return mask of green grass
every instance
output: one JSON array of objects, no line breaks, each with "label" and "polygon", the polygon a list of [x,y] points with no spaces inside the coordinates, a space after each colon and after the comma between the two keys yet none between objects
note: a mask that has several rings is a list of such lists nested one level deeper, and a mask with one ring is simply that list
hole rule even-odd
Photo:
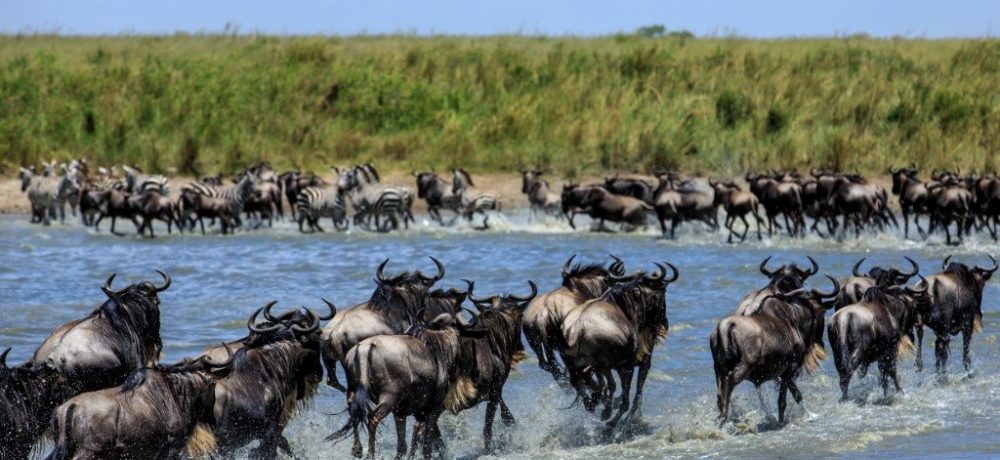
[{"label": "green grass", "polygon": [[960,166],[964,170],[1000,169],[995,154],[1000,148],[1000,40],[811,39],[767,40],[621,35],[601,38],[491,37],[329,37],[201,36],[180,35],[167,37],[98,37],[0,36],[0,169],[52,158],[86,157],[97,163],[135,163],[151,171],[187,173],[231,172],[259,159],[269,159],[277,166],[321,170],[330,165],[372,160],[384,168],[415,169],[461,165],[479,171],[509,171],[538,166],[569,177],[588,172],[675,167],[698,172],[733,173],[752,168],[830,166],[870,173],[914,161],[926,167]]}]

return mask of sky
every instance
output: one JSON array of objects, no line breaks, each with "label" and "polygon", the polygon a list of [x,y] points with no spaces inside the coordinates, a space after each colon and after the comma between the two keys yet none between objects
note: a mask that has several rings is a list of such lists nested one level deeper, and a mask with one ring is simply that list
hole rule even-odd
[{"label": "sky", "polygon": [[315,34],[351,35],[388,33],[470,35],[512,34],[593,36],[632,31],[642,25],[663,24],[670,30],[688,30],[698,35],[738,35],[750,37],[839,36],[862,33],[880,37],[900,36],[933,38],[994,36],[994,21],[1000,29],[1000,0],[915,0],[911,1],[847,0],[816,1],[812,0],[506,0],[484,1],[427,0],[0,0],[0,33],[55,33],[81,35],[142,34],[171,34],[177,32],[223,32],[228,24],[241,33],[310,35]]}]

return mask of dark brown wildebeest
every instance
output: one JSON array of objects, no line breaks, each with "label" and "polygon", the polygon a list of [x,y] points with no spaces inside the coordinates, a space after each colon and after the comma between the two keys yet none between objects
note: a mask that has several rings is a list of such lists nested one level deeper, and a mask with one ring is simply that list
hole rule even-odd
[{"label": "dark brown wildebeest", "polygon": [[427,292],[424,299],[425,316],[435,318],[442,314],[455,316],[460,314],[463,308],[461,304],[466,300],[468,293],[464,291],[455,288],[445,289],[437,289]]},{"label": "dark brown wildebeest", "polygon": [[[930,234],[940,225],[946,233],[946,244],[951,245],[961,244],[964,235],[972,225],[974,217],[972,213],[975,208],[975,196],[967,189],[960,185],[947,185],[942,182],[928,185],[929,198],[930,220],[928,232]],[[950,228],[952,223],[957,224],[957,241],[953,243]]]},{"label": "dark brown wildebeest", "polygon": [[432,219],[442,225],[446,225],[440,213],[442,209],[451,211],[455,214],[448,224],[453,223],[460,214],[461,196],[454,193],[452,189],[452,184],[434,173],[434,172],[413,172],[417,184],[418,198],[424,199],[427,203],[428,213]]},{"label": "dark brown wildebeest", "polygon": [[783,424],[786,405],[787,392],[791,391],[796,402],[802,404],[802,396],[795,382],[803,368],[811,373],[818,369],[819,361],[827,358],[823,346],[824,312],[834,305],[825,299],[832,299],[839,290],[839,283],[833,277],[826,275],[834,283],[834,289],[828,293],[801,288],[791,292],[774,292],[763,299],[753,313],[743,315],[735,314],[722,319],[711,334],[709,340],[713,358],[718,393],[717,403],[723,425],[728,419],[732,391],[743,379],[752,382],[759,389],[764,382],[777,379],[779,383],[778,421]]},{"label": "dark brown wildebeest", "polygon": [[765,297],[776,292],[789,292],[801,288],[808,278],[818,273],[818,264],[811,256],[807,256],[812,268],[802,269],[797,264],[783,265],[773,270],[766,268],[771,256],[762,261],[759,267],[759,271],[770,280],[767,285],[744,296],[740,301],[734,314],[739,315],[753,313]]},{"label": "dark brown wildebeest", "polygon": [[872,266],[867,273],[862,273],[860,269],[866,258],[859,259],[852,268],[852,276],[847,278],[843,283],[835,303],[835,310],[860,301],[858,294],[862,294],[872,287],[878,287],[884,290],[896,285],[905,285],[912,277],[917,275],[919,271],[919,265],[911,258],[903,256],[911,265],[912,271],[905,272],[895,267],[884,268],[879,266]]},{"label": "dark brown wildebeest", "polygon": [[[295,412],[317,392],[323,373],[320,357],[320,345],[319,328],[321,320],[330,320],[336,313],[335,305],[323,299],[330,311],[329,315],[322,317],[307,309],[291,311],[277,317],[271,316],[270,309],[277,302],[272,302],[254,312],[248,321],[249,335],[242,339],[207,351],[203,355],[212,359],[231,348],[238,349],[230,374],[216,383],[212,428],[217,440],[217,454],[224,456],[258,439],[261,444],[251,452],[251,458],[275,459],[279,448],[289,455],[294,456],[283,431]],[[257,325],[257,316],[263,312],[266,321]]]},{"label": "dark brown wildebeest", "polygon": [[889,169],[893,182],[892,193],[897,195],[904,223],[904,238],[908,238],[909,217],[912,213],[914,224],[919,233],[923,234],[924,232],[919,225],[919,215],[927,213],[930,196],[926,183],[922,182],[917,176],[918,169],[914,165],[909,168]]},{"label": "dark brown wildebeest", "polygon": [[642,179],[636,178],[626,178],[620,177],[616,174],[615,176],[605,178],[603,188],[617,195],[627,196],[638,199],[650,205],[654,205],[654,189],[650,183]]},{"label": "dark brown wildebeest", "polygon": [[138,229],[138,234],[143,235],[145,230],[148,229],[150,237],[155,237],[153,226],[153,221],[158,220],[162,221],[168,225],[168,234],[172,233],[173,224],[176,224],[179,231],[183,233],[183,225],[180,219],[180,213],[176,204],[167,197],[155,189],[150,189],[139,195],[131,197],[132,206],[138,216],[142,217],[142,222]]},{"label": "dark brown wildebeest", "polygon": [[572,228],[576,229],[573,219],[573,214],[570,214],[572,208],[578,208],[580,212],[587,213],[591,218],[599,221],[599,230],[607,230],[604,226],[605,221],[619,222],[633,226],[645,226],[647,222],[647,217],[654,208],[641,200],[627,196],[616,195],[600,186],[590,186],[582,187],[572,184],[566,184],[561,196],[564,213],[567,213],[569,222]]},{"label": "dark brown wildebeest", "polygon": [[913,289],[897,285],[886,288],[874,286],[862,292],[859,286],[855,285],[855,295],[859,300],[836,311],[829,321],[828,333],[842,392],[842,401],[847,401],[849,384],[854,372],[860,369],[865,370],[871,363],[878,363],[881,374],[880,381],[885,396],[888,396],[890,378],[897,391],[902,391],[896,368],[898,357],[914,349],[913,336],[919,313],[926,305],[926,281],[921,281],[922,289]]},{"label": "dark brown wildebeest", "polygon": [[81,394],[72,398],[58,407],[53,417],[51,430],[55,438],[55,447],[48,460],[103,458],[163,459],[196,458],[214,453],[216,442],[210,428],[215,400],[215,381],[228,375],[233,361],[231,356],[227,362],[216,363],[204,358],[183,361],[173,365],[158,365],[133,371],[122,385]]},{"label": "dark brown wildebeest", "polygon": [[48,365],[62,373],[74,390],[73,394],[120,385],[124,378],[138,369],[152,365],[158,361],[161,350],[159,298],[158,294],[170,286],[170,276],[157,270],[164,280],[163,286],[156,286],[147,281],[115,291],[110,287],[115,275],[111,275],[101,289],[109,299],[86,317],[64,324],[51,333],[35,352],[31,361],[34,366]]},{"label": "dark brown wildebeest", "polygon": [[445,275],[444,266],[437,259],[431,257],[438,270],[435,276],[425,276],[419,270],[413,273],[404,272],[390,278],[384,276],[383,271],[388,259],[381,263],[376,272],[377,287],[368,301],[354,306],[341,312],[322,329],[322,358],[328,374],[327,384],[340,391],[347,391],[336,378],[336,365],[339,363],[346,368],[345,356],[350,349],[366,338],[381,335],[401,334],[415,322],[417,313],[424,308],[425,295],[432,286]]},{"label": "dark brown wildebeest", "polygon": [[194,190],[183,190],[178,203],[178,208],[182,222],[188,222],[193,230],[196,221],[200,225],[202,234],[205,234],[204,218],[209,218],[213,220],[220,219],[222,234],[233,232],[238,225],[237,216],[233,213],[229,202],[224,198],[205,195]]},{"label": "dark brown wildebeest", "polygon": [[[614,286],[600,297],[589,301],[569,313],[564,322],[562,331],[566,346],[563,355],[569,374],[570,382],[587,409],[593,410],[601,400],[606,404],[601,419],[609,420],[606,429],[609,434],[630,408],[629,398],[634,370],[639,368],[635,397],[632,403],[629,418],[640,410],[644,386],[651,365],[653,348],[666,337],[669,327],[666,309],[666,287],[678,279],[679,273],[673,265],[657,263],[658,271],[650,275],[639,273],[631,276],[629,281]],[[611,417],[615,386],[612,370],[618,373],[621,392],[619,410]],[[667,279],[667,266],[673,274]],[[597,378],[598,384],[593,384],[592,376]]]},{"label": "dark brown wildebeest", "polygon": [[467,281],[469,299],[479,312],[475,317],[475,327],[486,332],[483,338],[460,338],[460,350],[457,367],[457,378],[453,380],[453,385],[475,388],[473,392],[464,391],[455,393],[466,398],[445,399],[445,409],[455,413],[474,407],[483,401],[487,402],[483,432],[485,448],[489,452],[492,448],[493,426],[497,408],[501,409],[501,419],[506,426],[513,426],[515,419],[503,399],[503,388],[513,367],[527,357],[521,339],[521,328],[524,310],[537,293],[537,286],[530,280],[531,293],[523,297],[507,294],[478,298],[473,295],[474,283]]},{"label": "dark brown wildebeest", "polygon": [[[927,278],[931,300],[926,313],[922,313],[923,323],[935,333],[935,370],[942,375],[946,370],[951,336],[961,333],[963,337],[963,365],[966,370],[970,370],[971,360],[969,353],[972,335],[982,329],[982,294],[986,283],[999,268],[993,255],[988,255],[993,264],[992,268],[984,268],[977,265],[972,267],[962,263],[954,262],[949,263],[951,256],[946,257],[942,264],[943,272]],[[922,360],[922,343],[918,343],[917,352],[918,369]]]},{"label": "dark brown wildebeest", "polygon": [[562,348],[562,324],[568,313],[588,300],[600,297],[614,282],[611,275],[624,275],[623,262],[615,256],[611,256],[616,260],[607,268],[600,264],[580,264],[572,265],[575,255],[568,258],[562,269],[562,284],[559,288],[534,298],[524,312],[523,323],[523,330],[529,345],[536,355],[541,369],[551,374],[557,382],[563,382],[566,377],[566,372],[556,359],[556,352]]},{"label": "dark brown wildebeest", "polygon": [[751,191],[758,199],[760,203],[764,207],[768,223],[768,235],[772,237],[778,214],[782,215],[789,235],[793,237],[800,234],[804,226],[802,212],[801,185],[792,181],[783,181],[770,176],[748,173],[745,177]]},{"label": "dark brown wildebeest", "polygon": [[111,226],[110,233],[120,236],[115,230],[116,222],[117,218],[127,218],[132,222],[136,229],[140,229],[140,225],[136,217],[138,212],[134,202],[130,198],[129,193],[121,190],[111,189],[103,191],[99,195],[98,219],[94,222],[95,231],[99,231],[99,226],[102,220],[107,217],[111,217]]},{"label": "dark brown wildebeest", "polygon": [[544,172],[536,170],[526,170],[522,172],[522,191],[527,197],[529,202],[532,215],[536,215],[540,212],[544,214],[549,214],[558,216],[561,208],[561,199],[560,195],[552,191],[548,181],[541,177]]},{"label": "dark brown wildebeest", "polygon": [[[731,243],[733,236],[738,236],[741,242],[746,240],[747,234],[750,230],[750,224],[746,218],[746,214],[752,214],[755,220],[758,240],[762,240],[761,225],[765,222],[758,213],[759,202],[756,196],[749,192],[742,189],[732,181],[715,183],[708,179],[715,192],[715,199],[714,204],[717,206],[721,205],[726,213],[725,227],[730,231],[726,242]],[[745,228],[741,235],[732,227],[738,217],[743,223]]]},{"label": "dark brown wildebeest", "polygon": [[354,433],[353,456],[361,457],[362,451],[358,427],[362,422],[366,423],[369,433],[368,458],[374,459],[378,426],[383,419],[391,414],[395,417],[397,440],[397,459],[402,458],[407,452],[405,427],[407,417],[414,416],[420,433],[419,440],[415,440],[414,449],[422,446],[423,458],[430,460],[434,445],[443,445],[437,422],[448,400],[464,400],[473,396],[474,388],[468,385],[454,385],[462,337],[483,338],[486,331],[476,328],[468,329],[451,316],[441,315],[429,324],[418,322],[409,328],[406,335],[381,335],[368,338],[349,350],[346,359],[347,363],[349,420],[342,428],[326,439],[338,441]]},{"label": "dark brown wildebeest", "polygon": [[676,228],[682,221],[700,220],[714,230],[718,228],[717,211],[719,205],[716,201],[714,186],[708,193],[693,187],[685,189],[678,189],[674,186],[675,176],[671,173],[663,173],[658,178],[660,182],[655,190],[653,206],[660,224],[662,236],[667,237],[666,221],[671,220],[670,233],[670,238],[674,238]]},{"label": "dark brown wildebeest", "polygon": [[53,368],[46,366],[35,367],[28,363],[9,368],[6,361],[10,348],[0,353],[0,459],[11,460],[27,460],[33,447],[48,425],[54,408],[66,398],[66,386],[60,374]]}]

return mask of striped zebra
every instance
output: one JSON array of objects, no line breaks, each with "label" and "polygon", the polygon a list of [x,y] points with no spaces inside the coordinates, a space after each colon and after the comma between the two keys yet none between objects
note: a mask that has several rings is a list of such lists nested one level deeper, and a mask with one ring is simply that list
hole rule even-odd
[{"label": "striped zebra", "polygon": [[[347,213],[347,206],[343,194],[336,185],[330,186],[311,186],[300,191],[296,199],[295,207],[297,211],[297,216],[299,229],[301,233],[325,232],[318,222],[322,218],[330,218],[335,228],[339,230],[346,230],[348,226]],[[302,225],[307,222],[311,231],[306,231]]]},{"label": "striped zebra", "polygon": [[123,168],[126,174],[126,188],[130,193],[137,194],[141,194],[147,191],[154,190],[165,196],[169,196],[169,186],[167,178],[162,175],[147,175],[136,169],[123,164]]},{"label": "striped zebra", "polygon": [[[377,200],[370,213],[374,219],[374,230],[380,232],[386,232],[399,229],[400,217],[402,217],[404,225],[408,229],[408,224],[405,216],[409,210],[404,197],[395,191],[391,190],[387,190]],[[383,224],[381,219],[385,219]]]},{"label": "striped zebra", "polygon": [[403,202],[399,209],[399,217],[408,228],[409,222],[415,222],[412,213],[412,208],[414,197],[412,190],[404,186],[387,185],[377,182],[379,177],[373,166],[369,164],[357,166],[349,171],[341,171],[338,175],[338,186],[347,191],[349,196],[352,207],[355,211],[354,221],[355,225],[363,225],[370,226],[376,204],[383,194],[391,192],[397,194]]},{"label": "striped zebra", "polygon": [[48,227],[58,211],[60,222],[65,223],[65,205],[68,199],[79,191],[79,185],[76,174],[66,171],[61,176],[36,176],[28,168],[21,168],[20,175],[22,181],[21,190],[27,194],[32,210],[32,222],[41,222]]},{"label": "striped zebra", "polygon": [[453,193],[460,196],[460,212],[466,219],[471,222],[475,214],[482,214],[484,217],[482,229],[488,228],[487,211],[501,212],[501,202],[499,196],[494,193],[481,190],[475,187],[470,174],[462,168],[454,169],[452,188]]},{"label": "striped zebra", "polygon": [[[185,187],[181,192],[189,192],[207,196],[213,198],[220,198],[228,202],[229,210],[235,221],[236,227],[242,226],[242,221],[240,217],[243,211],[244,205],[251,197],[255,189],[255,177],[246,173],[241,177],[237,183],[223,186],[210,185],[197,182],[192,183]],[[183,213],[188,214],[187,209]]]}]

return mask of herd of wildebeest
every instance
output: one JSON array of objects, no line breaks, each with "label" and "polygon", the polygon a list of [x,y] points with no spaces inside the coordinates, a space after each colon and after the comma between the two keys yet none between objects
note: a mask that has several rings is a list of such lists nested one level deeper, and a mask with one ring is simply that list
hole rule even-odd
[{"label": "herd of wildebeest", "polygon": [[[413,172],[417,194],[407,185],[383,183],[373,164],[334,169],[335,179],[328,181],[319,176],[294,170],[279,174],[265,161],[237,174],[229,185],[219,176],[206,177],[182,187],[178,198],[171,198],[169,181],[162,175],[150,175],[123,165],[124,177],[119,177],[118,167],[100,168],[92,176],[84,159],[61,164],[52,161],[39,167],[21,168],[22,191],[29,197],[33,222],[64,220],[67,203],[86,225],[98,226],[109,217],[113,234],[117,218],[129,219],[140,234],[154,235],[153,221],[165,222],[169,232],[199,229],[205,233],[205,220],[220,226],[222,233],[254,228],[285,218],[286,208],[301,232],[322,232],[321,220],[328,218],[337,230],[356,227],[382,233],[414,223],[413,208],[415,197],[425,200],[430,220],[449,226],[460,216],[471,222],[479,215],[479,229],[489,228],[490,214],[502,211],[500,195],[477,187],[465,169],[453,169],[451,182],[433,172]],[[652,177],[614,175],[594,184],[565,183],[558,194],[539,170],[522,171],[522,192],[529,202],[532,217],[547,215],[565,221],[575,229],[574,216],[585,213],[596,222],[596,230],[606,230],[605,222],[618,223],[625,230],[645,227],[655,219],[665,237],[674,238],[677,226],[683,222],[701,222],[714,231],[719,229],[719,207],[724,210],[727,242],[744,241],[754,226],[759,241],[765,227],[769,237],[780,231],[796,238],[813,232],[822,237],[859,237],[862,231],[896,228],[900,225],[885,188],[857,174],[812,169],[807,176],[792,171],[745,174],[741,183],[683,176],[675,171],[657,170]],[[888,169],[902,218],[904,238],[909,238],[911,218],[919,236],[925,238],[936,231],[944,232],[948,244],[957,244],[974,231],[987,233],[996,241],[1000,236],[1000,178],[995,173],[967,175],[949,171],[933,171],[929,180],[920,180],[916,166]],[[927,223],[922,228],[919,217],[924,216]],[[448,220],[442,211],[452,212]]]},{"label": "herd of wildebeest", "polygon": [[[170,276],[161,272],[162,284],[145,281],[115,289],[112,275],[101,288],[106,299],[86,316],[57,327],[25,363],[11,367],[5,362],[9,349],[0,356],[0,458],[27,458],[34,446],[53,444],[49,459],[230,457],[235,450],[254,444],[252,458],[275,458],[280,451],[297,456],[282,432],[304,403],[317,393],[325,371],[327,384],[345,394],[347,422],[326,439],[333,442],[353,437],[353,455],[362,456],[361,428],[368,429],[368,458],[376,454],[376,431],[386,416],[395,418],[397,458],[421,452],[426,459],[446,448],[437,420],[446,411],[457,413],[485,402],[484,445],[490,452],[497,409],[504,426],[515,424],[515,416],[504,402],[503,389],[514,366],[527,357],[522,336],[538,358],[538,365],[605,424],[607,440],[639,414],[655,348],[668,336],[666,289],[680,278],[677,267],[656,261],[654,270],[628,270],[617,256],[605,263],[575,263],[573,256],[563,264],[559,288],[539,295],[535,282],[526,280],[527,294],[477,294],[474,281],[464,280],[467,289],[435,289],[446,268],[434,257],[435,273],[430,276],[418,270],[386,274],[386,260],[375,269],[375,289],[368,301],[340,311],[328,300],[320,311],[303,307],[276,313],[274,300],[251,312],[244,338],[218,337],[221,344],[173,364],[161,363],[160,293],[171,286]],[[948,256],[937,274],[925,277],[911,258],[903,268],[871,266],[865,271],[862,258],[845,280],[826,275],[833,287],[826,291],[806,286],[819,271],[818,264],[770,266],[770,256],[758,266],[767,284],[743,297],[732,314],[720,320],[709,336],[722,424],[728,423],[732,391],[741,381],[779,383],[778,420],[784,423],[787,392],[800,404],[803,396],[795,383],[803,369],[813,373],[825,356],[824,329],[828,337],[844,400],[852,377],[877,363],[885,396],[901,389],[897,368],[901,355],[916,346],[916,369],[921,370],[921,344],[925,326],[935,332],[935,370],[945,374],[952,335],[963,335],[963,366],[970,368],[969,348],[973,334],[982,328],[982,289],[999,266],[991,255],[988,268],[956,261]],[[415,418],[408,450],[407,418]]]}]

